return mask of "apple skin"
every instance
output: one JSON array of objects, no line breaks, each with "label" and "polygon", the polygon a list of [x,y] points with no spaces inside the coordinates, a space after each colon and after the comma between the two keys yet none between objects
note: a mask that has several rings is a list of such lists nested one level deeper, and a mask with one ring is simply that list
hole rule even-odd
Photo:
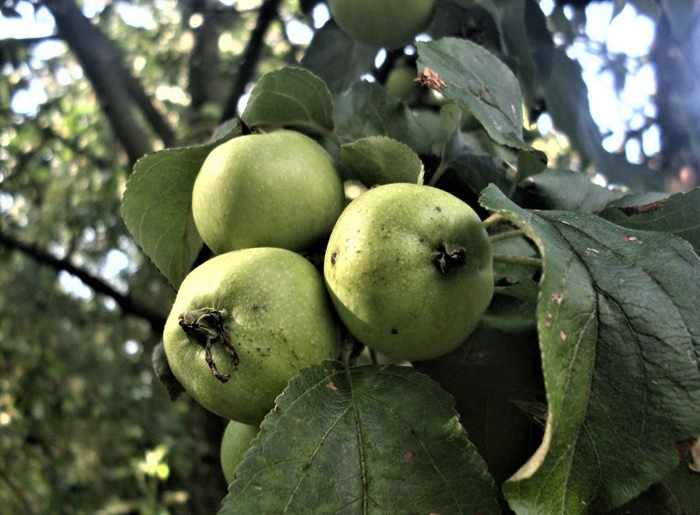
[{"label": "apple skin", "polygon": [[[492,252],[490,242],[478,216],[468,205],[445,191],[430,187],[411,184],[389,184],[369,190],[351,203],[340,217],[329,240],[324,263],[325,280],[336,310],[344,324],[357,339],[376,351],[398,360],[425,360],[441,356],[459,346],[474,330],[490,302],[493,294]],[[441,271],[438,257],[453,253],[462,248],[462,264],[448,267]]]},{"label": "apple skin", "polygon": [[356,40],[377,48],[382,47],[392,50],[410,43],[418,32],[426,28],[431,20],[436,0],[329,0],[329,6],[333,18],[343,31]]},{"label": "apple skin", "polygon": [[249,425],[234,421],[230,421],[227,426],[224,433],[221,444],[220,457],[223,471],[227,484],[231,484],[235,478],[235,469],[242,460],[252,441],[260,430],[259,426]]},{"label": "apple skin", "polygon": [[[256,248],[232,252],[213,258],[195,269],[183,281],[165,326],[163,339],[165,351],[173,373],[186,391],[205,408],[222,417],[248,424],[258,424],[273,407],[275,398],[283,391],[288,381],[302,369],[327,359],[337,359],[340,342],[339,328],[320,273],[306,259],[290,251],[273,248]],[[190,339],[180,323],[180,315],[206,308],[219,311],[233,347],[240,361],[234,371],[233,359],[219,339],[211,345],[212,357],[220,375],[231,374],[228,382],[222,382],[214,376],[206,361],[204,346]]]},{"label": "apple skin", "polygon": [[392,93],[406,103],[416,96],[420,93],[420,87],[414,79],[417,77],[417,70],[408,66],[398,66],[391,71],[386,82],[386,88]]},{"label": "apple skin", "polygon": [[270,133],[241,136],[216,147],[206,159],[195,181],[192,198],[192,211],[196,227],[204,242],[217,254],[252,247],[276,247],[296,251],[305,249],[329,234],[344,206],[343,184],[330,157],[324,149],[310,138],[297,132],[284,130]]}]

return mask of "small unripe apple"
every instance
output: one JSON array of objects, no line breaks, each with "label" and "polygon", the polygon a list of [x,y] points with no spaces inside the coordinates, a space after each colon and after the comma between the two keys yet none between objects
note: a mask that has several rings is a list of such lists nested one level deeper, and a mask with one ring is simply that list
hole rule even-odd
[{"label": "small unripe apple", "polygon": [[416,69],[405,65],[401,65],[391,70],[386,82],[386,88],[404,102],[408,102],[420,93],[420,85],[414,80],[417,75]]},{"label": "small unripe apple", "polygon": [[222,468],[228,485],[235,479],[235,469],[242,460],[252,441],[259,432],[259,426],[245,424],[234,421],[230,421],[227,426],[221,443],[220,456]]},{"label": "small unripe apple", "polygon": [[283,391],[288,381],[304,368],[337,357],[340,343],[339,328],[321,276],[311,263],[296,253],[278,248],[253,248],[227,253],[205,262],[190,273],[182,283],[166,324],[163,338],[166,354],[173,373],[186,391],[203,406],[222,417],[248,424],[258,424],[273,407],[275,398]]},{"label": "small unripe apple", "polygon": [[284,130],[265,134],[247,135],[233,139],[215,148],[206,159],[195,181],[192,199],[192,211],[197,230],[206,244],[217,254],[251,247],[276,247],[296,251],[305,249],[329,234],[344,205],[343,184],[331,159],[323,148],[310,138],[297,132]]},{"label": "small unripe apple", "polygon": [[418,32],[426,28],[430,21],[432,16],[436,0],[329,0],[329,6],[333,18],[342,29],[355,40],[376,47],[384,47],[390,50],[398,48],[411,42]]},{"label": "small unripe apple", "polygon": [[460,345],[474,330],[490,302],[493,294],[492,250],[489,239],[478,216],[468,205],[445,191],[430,187],[411,184],[389,184],[369,190],[351,203],[339,218],[328,243],[324,264],[326,283],[340,318],[354,336],[369,347],[392,358],[402,360],[426,360],[445,354]]}]

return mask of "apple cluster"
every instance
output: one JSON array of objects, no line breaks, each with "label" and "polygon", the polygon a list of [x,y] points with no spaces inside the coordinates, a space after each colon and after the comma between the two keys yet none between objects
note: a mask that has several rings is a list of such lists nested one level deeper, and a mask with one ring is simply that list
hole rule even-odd
[{"label": "apple cluster", "polygon": [[[250,440],[288,381],[306,367],[339,356],[340,320],[355,338],[372,349],[397,360],[426,360],[445,354],[460,345],[476,327],[493,295],[492,253],[489,239],[476,213],[468,205],[443,190],[414,184],[390,184],[372,188],[345,207],[343,183],[329,154],[311,138],[295,131],[280,131],[242,136],[215,147],[204,163],[194,185],[192,203],[194,222],[204,242],[218,255],[193,270],[182,283],[164,330],[164,346],[172,371],[187,392],[204,407],[232,422],[229,430]],[[297,252],[327,241],[323,275]],[[239,459],[221,455],[229,467]]]}]

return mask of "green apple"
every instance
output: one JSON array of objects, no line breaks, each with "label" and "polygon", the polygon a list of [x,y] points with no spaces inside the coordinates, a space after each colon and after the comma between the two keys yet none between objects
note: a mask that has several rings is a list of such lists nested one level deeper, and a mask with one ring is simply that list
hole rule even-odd
[{"label": "green apple", "polygon": [[398,48],[411,42],[417,33],[426,28],[431,20],[436,0],[329,0],[329,6],[333,18],[343,31],[356,40],[375,47],[384,47],[390,50]]},{"label": "green apple", "polygon": [[320,273],[306,259],[290,251],[274,248],[256,248],[237,251],[215,257],[193,270],[183,281],[165,327],[163,339],[167,357],[174,375],[190,395],[207,409],[225,418],[249,424],[259,424],[289,380],[305,367],[337,357],[340,343],[339,328]]},{"label": "green apple", "polygon": [[417,75],[416,69],[404,65],[393,68],[386,81],[386,88],[395,95],[405,102],[409,102],[414,97],[420,93],[420,85],[414,80]]},{"label": "green apple", "polygon": [[339,316],[353,335],[367,346],[392,358],[403,360],[423,360],[438,357],[458,347],[477,326],[493,295],[492,252],[490,242],[478,216],[468,205],[445,191],[430,187],[411,184],[389,184],[372,189],[352,202],[341,215],[330,237],[324,261],[324,271],[326,283]]},{"label": "green apple", "polygon": [[278,131],[273,133],[248,135],[233,139],[215,148],[206,159],[195,181],[192,199],[192,211],[197,229],[205,243],[217,254],[251,247],[276,247],[296,251],[305,249],[317,241],[329,235],[344,205],[343,184],[331,159],[324,149],[309,137],[293,131]]},{"label": "green apple", "polygon": [[259,426],[245,424],[234,421],[230,421],[227,426],[221,443],[220,456],[222,467],[227,484],[232,483],[235,477],[235,469],[242,460],[252,441],[259,432]]}]

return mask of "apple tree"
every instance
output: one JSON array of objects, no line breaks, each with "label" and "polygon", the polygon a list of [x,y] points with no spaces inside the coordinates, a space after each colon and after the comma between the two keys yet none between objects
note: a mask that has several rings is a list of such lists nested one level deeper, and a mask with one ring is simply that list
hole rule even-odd
[{"label": "apple tree", "polygon": [[[658,69],[673,70],[681,78],[659,94],[659,121],[674,155],[634,162],[607,150],[591,112],[581,66],[567,53],[582,36],[588,2],[555,2],[549,11],[535,0],[361,0],[232,2],[180,2],[175,12],[187,14],[185,28],[173,21],[121,44],[141,56],[156,41],[159,51],[137,64],[146,85],[168,77],[187,90],[187,102],[154,103],[121,58],[114,20],[105,12],[92,24],[71,0],[45,0],[61,39],[79,59],[106,120],[92,147],[67,139],[50,118],[16,130],[27,140],[51,136],[99,167],[118,140],[123,188],[105,178],[104,196],[119,204],[121,218],[106,233],[144,263],[128,285],[140,296],[126,295],[70,261],[0,232],[1,246],[78,277],[97,293],[115,300],[122,314],[147,322],[145,329],[130,319],[109,329],[130,339],[147,332],[154,371],[175,403],[147,405],[178,427],[200,425],[199,442],[217,448],[217,473],[227,481],[212,488],[219,514],[640,514],[700,514],[700,275],[699,188],[691,188],[699,156],[696,101],[680,111],[674,101],[699,90],[691,78],[700,66],[685,41],[698,37],[698,12],[693,2],[614,2],[613,16],[632,6],[656,20],[659,41],[667,39],[676,61],[655,49]],[[145,513],[187,513],[161,495],[156,480],[138,509]],[[32,502],[0,464],[0,474],[16,503],[32,514]],[[172,468],[198,467],[176,439]],[[632,65],[609,56],[608,65],[623,84]],[[295,43],[290,35],[296,23],[310,32],[308,43]],[[33,369],[32,399],[44,392],[41,369]],[[63,220],[67,227],[82,227],[79,210]],[[542,116],[554,126],[547,137],[537,129]],[[173,49],[187,46],[195,38],[188,62]],[[626,141],[641,140],[644,128],[629,130]],[[3,16],[12,16],[18,2],[3,3]],[[284,27],[277,39],[268,36],[277,21]],[[94,195],[89,212],[99,209],[104,197]],[[28,145],[13,136],[17,154]],[[315,26],[314,17],[326,12],[328,19]],[[80,125],[80,113],[64,118]],[[98,373],[84,384],[101,384]],[[13,218],[10,233],[23,226]],[[188,409],[201,415],[188,421]]]},{"label": "apple tree", "polygon": [[[234,473],[220,514],[281,513],[604,513],[646,513],[655,505],[675,513],[698,513],[700,479],[689,467],[688,449],[700,433],[700,329],[700,262],[697,255],[697,190],[671,196],[661,193],[658,173],[639,164],[599,169],[618,185],[611,189],[593,183],[590,173],[549,167],[548,158],[526,130],[523,109],[564,95],[561,75],[572,63],[552,42],[542,12],[525,1],[517,16],[487,2],[478,7],[496,24],[500,41],[521,38],[499,47],[459,33],[474,16],[474,6],[445,1],[429,7],[432,24],[413,8],[402,11],[396,2],[330,2],[331,12],[350,37],[330,21],[316,35],[298,65],[269,72],[257,81],[244,111],[221,127],[206,146],[162,150],[139,160],[123,197],[123,217],[137,242],[176,289],[203,252],[195,210],[211,197],[216,209],[236,212],[236,189],[295,169],[292,147],[281,152],[281,162],[257,166],[273,152],[260,135],[283,129],[308,135],[323,146],[347,184],[375,189],[350,201],[326,247],[323,238],[307,251],[325,255],[326,283],[343,325],[344,351],[299,372],[280,393]],[[207,155],[243,138],[259,138],[260,147],[241,160],[256,171],[232,189],[223,178],[198,189],[198,175],[211,170]],[[410,61],[419,90],[404,103],[379,81],[360,80],[373,69],[374,54],[365,45],[389,46],[392,61]],[[227,392],[201,364],[201,378],[183,386],[195,396],[230,395],[207,406],[240,422],[260,422],[222,408],[232,401],[247,403],[245,390]],[[271,209],[248,208],[213,225],[221,233],[256,233]],[[446,287],[446,266],[483,253],[485,279],[469,279]],[[304,192],[279,199],[279,211],[314,211]],[[231,337],[207,336],[215,344],[245,333],[244,308],[232,309]],[[177,360],[176,377],[189,381],[196,359],[167,351],[167,359]],[[199,282],[218,296],[226,284],[198,270]],[[422,18],[406,23],[413,38],[423,27],[429,36],[404,47],[403,18]],[[474,224],[480,232],[466,236],[467,250],[445,250]],[[453,204],[471,205],[483,218],[461,218]],[[303,227],[279,224],[276,230],[294,235]],[[424,241],[433,248],[424,257],[412,248]],[[271,198],[279,198],[279,184],[266,183]],[[397,16],[396,40],[387,18]],[[261,366],[275,366],[275,350]],[[311,309],[302,302],[289,311]],[[233,377],[246,372],[227,367]]]}]

